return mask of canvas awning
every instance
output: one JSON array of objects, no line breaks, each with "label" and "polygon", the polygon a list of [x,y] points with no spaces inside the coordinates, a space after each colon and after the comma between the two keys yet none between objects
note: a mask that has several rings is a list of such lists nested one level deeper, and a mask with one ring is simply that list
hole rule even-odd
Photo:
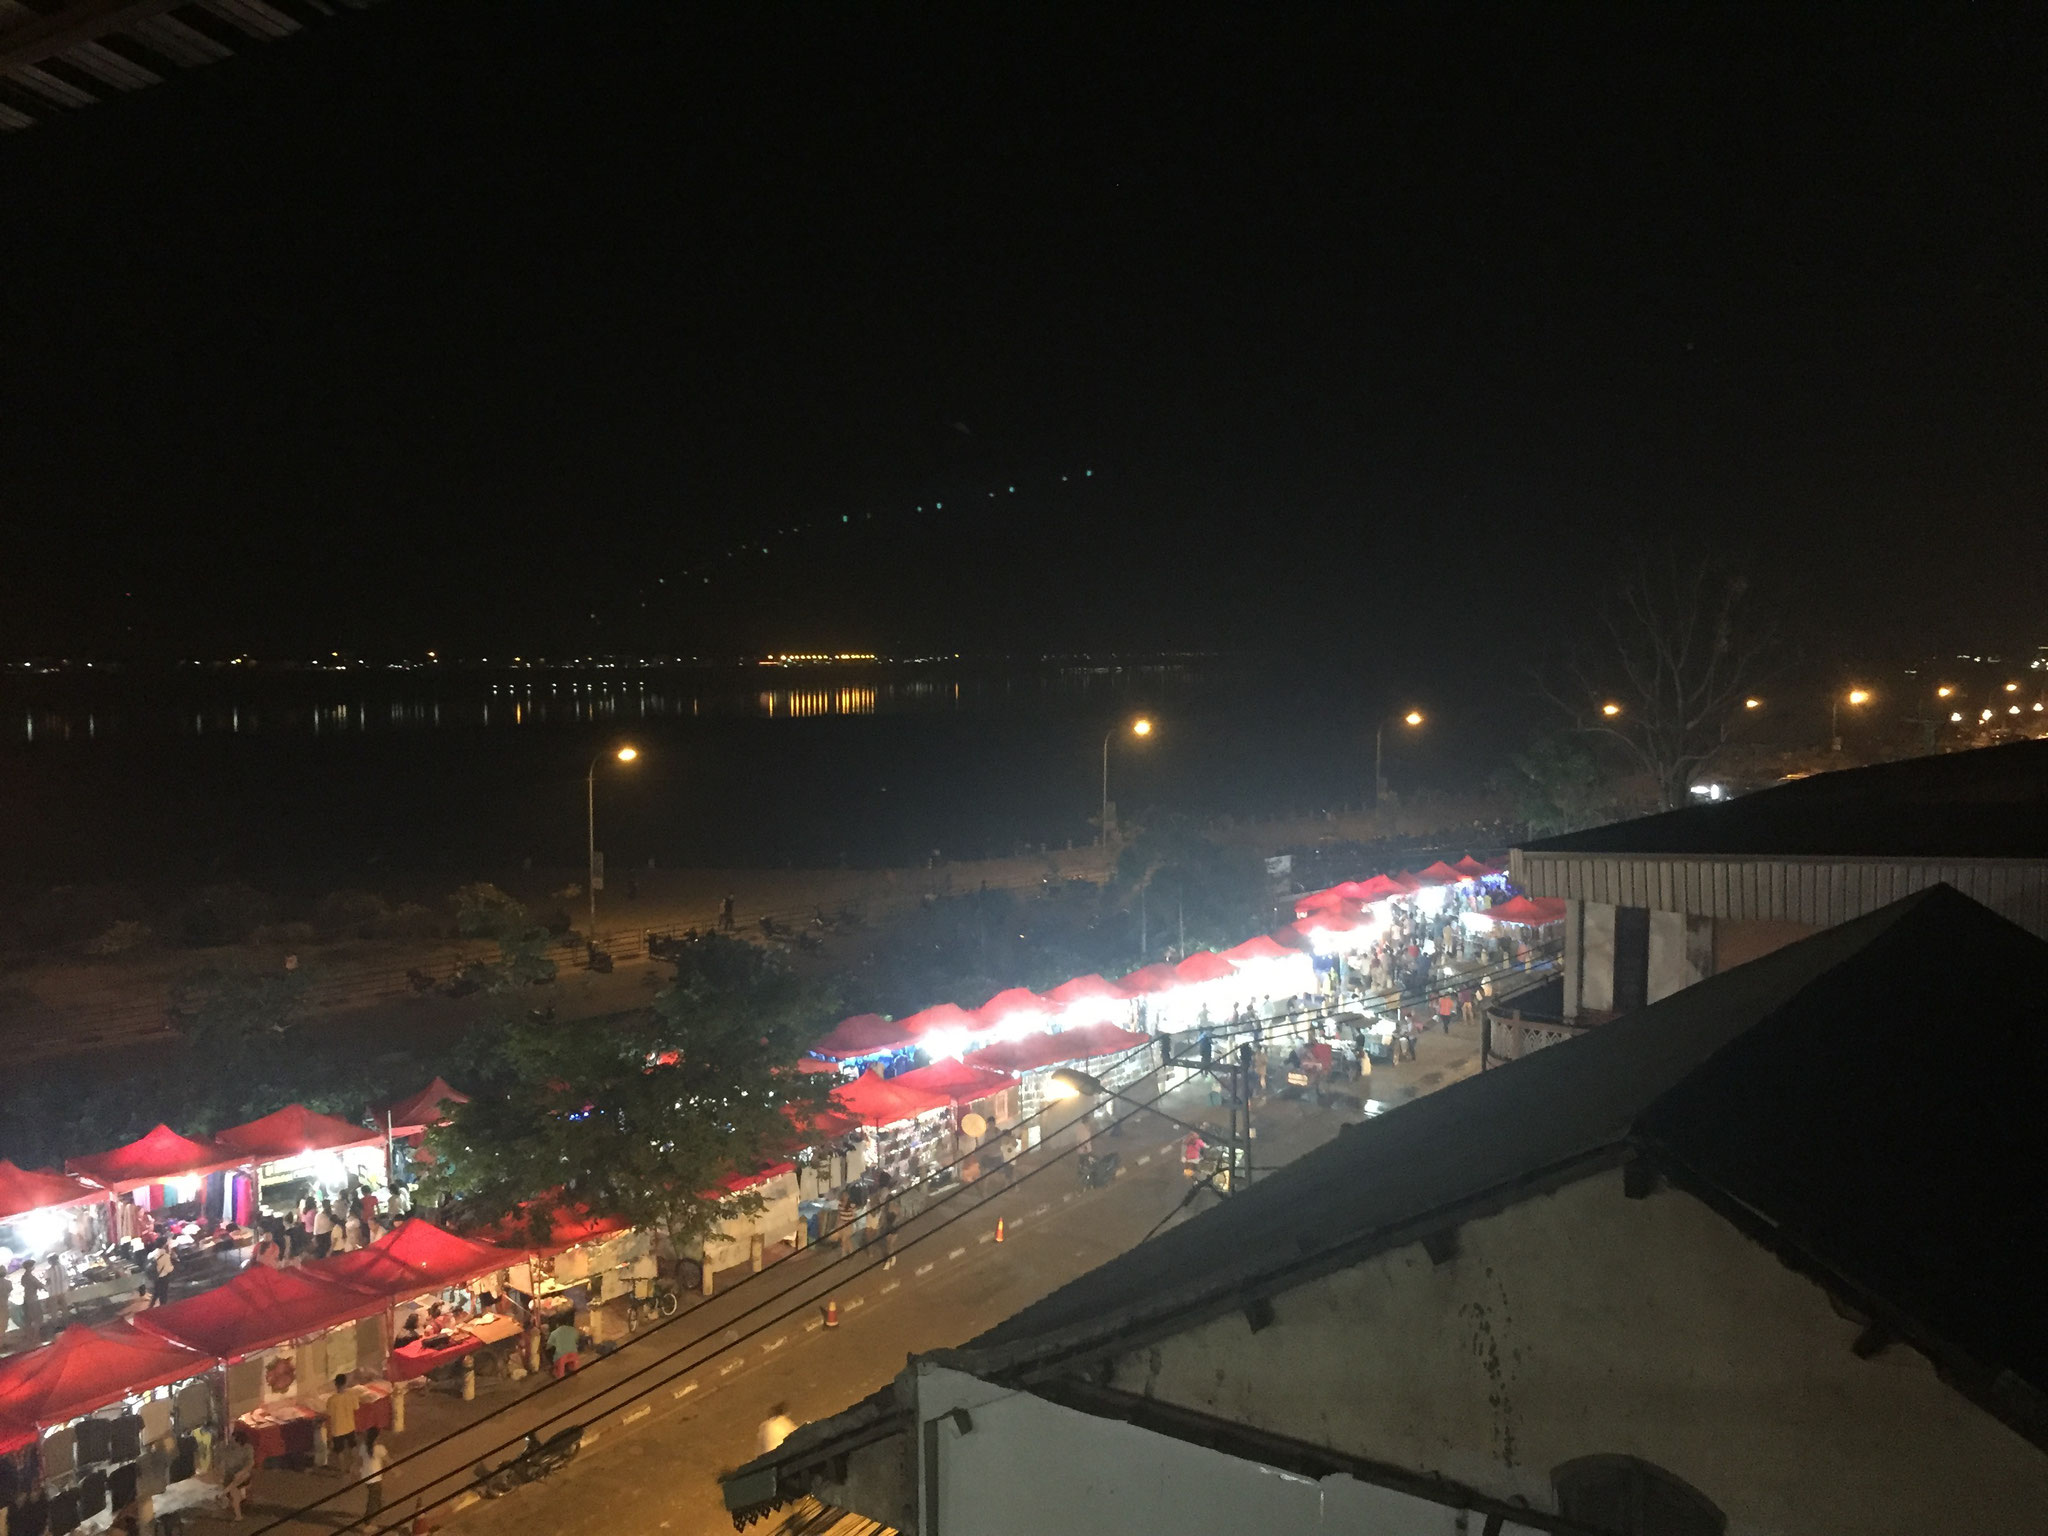
[{"label": "canvas awning", "polygon": [[387,1294],[362,1290],[338,1279],[320,1277],[313,1266],[281,1270],[252,1264],[221,1287],[139,1313],[134,1320],[137,1327],[223,1360],[232,1360],[287,1341],[311,1336],[378,1312],[390,1303]]},{"label": "canvas awning", "polygon": [[1502,872],[1499,867],[1485,864],[1468,854],[1458,861],[1454,867],[1468,878],[1477,879],[1495,876]]},{"label": "canvas awning", "polygon": [[997,1029],[1026,1021],[1049,1021],[1058,1013],[1058,1005],[1025,987],[1013,987],[997,993],[975,1011],[978,1025],[982,1030]]},{"label": "canvas awning", "polygon": [[1236,975],[1236,969],[1229,960],[1212,951],[1198,951],[1188,956],[1173,968],[1175,974],[1183,983],[1198,984],[1231,979]]},{"label": "canvas awning", "polygon": [[858,1119],[864,1125],[879,1126],[897,1123],[931,1111],[951,1108],[951,1095],[915,1088],[898,1087],[899,1080],[884,1079],[878,1072],[871,1071],[833,1090],[832,1101],[835,1106]]},{"label": "canvas awning", "polygon": [[0,1159],[0,1223],[37,1210],[62,1208],[106,1199],[106,1191],[81,1178],[51,1170],[25,1170],[5,1159]]},{"label": "canvas awning", "polygon": [[1427,885],[1445,885],[1462,883],[1470,877],[1457,868],[1439,859],[1417,873],[1417,878]]},{"label": "canvas awning", "polygon": [[1517,896],[1475,915],[1500,923],[1534,927],[1550,925],[1565,920],[1567,902],[1559,898],[1532,898]]},{"label": "canvas awning", "polygon": [[296,1102],[256,1120],[218,1132],[213,1139],[218,1146],[241,1155],[241,1161],[262,1164],[281,1162],[316,1152],[375,1146],[384,1140],[380,1132],[311,1110]]},{"label": "canvas awning", "polygon": [[943,1003],[917,1012],[900,1021],[902,1028],[913,1042],[922,1040],[935,1034],[950,1032],[978,1032],[982,1026],[975,1014],[955,1004]]},{"label": "canvas awning", "polygon": [[1099,974],[1090,973],[1072,978],[1042,993],[1044,1000],[1064,1009],[1080,1003],[1091,1002],[1121,1003],[1128,1000],[1128,994]]},{"label": "canvas awning", "polygon": [[427,1086],[407,1098],[387,1107],[377,1118],[388,1125],[394,1137],[422,1134],[427,1128],[446,1122],[449,1107],[470,1102],[469,1096],[452,1087],[437,1075]]},{"label": "canvas awning", "polygon": [[54,1426],[84,1416],[130,1395],[204,1374],[215,1365],[214,1357],[157,1334],[138,1329],[126,1319],[89,1327],[78,1324],[64,1329],[51,1344],[0,1360],[0,1443],[6,1439],[8,1424],[17,1429]]},{"label": "canvas awning", "polygon": [[248,1165],[247,1157],[205,1140],[184,1137],[161,1123],[138,1140],[109,1152],[66,1160],[66,1170],[92,1179],[110,1193],[123,1192],[171,1179],[193,1177]]},{"label": "canvas awning", "polygon": [[1222,957],[1234,965],[1242,965],[1271,960],[1299,959],[1303,953],[1302,949],[1282,942],[1277,935],[1259,935],[1222,952]]},{"label": "canvas awning", "polygon": [[811,1048],[812,1055],[843,1060],[901,1049],[909,1045],[912,1038],[900,1021],[892,1021],[879,1014],[870,1013],[851,1017],[843,1021]]},{"label": "canvas awning", "polygon": [[951,1103],[958,1104],[988,1098],[1012,1086],[1015,1080],[1010,1073],[967,1063],[957,1059],[947,1059],[904,1073],[888,1081],[896,1087],[946,1095]]},{"label": "canvas awning", "polygon": [[1177,989],[1187,983],[1174,966],[1159,962],[1141,968],[1120,978],[1117,984],[1129,998]]},{"label": "canvas awning", "polygon": [[363,1249],[303,1266],[301,1272],[333,1280],[395,1300],[502,1270],[526,1261],[526,1251],[504,1248],[453,1234],[421,1218],[411,1218]]},{"label": "canvas awning", "polygon": [[1150,1037],[1140,1032],[1125,1030],[1110,1024],[1100,1023],[1067,1030],[1030,1035],[1018,1040],[993,1044],[973,1053],[968,1062],[972,1065],[1009,1072],[1024,1072],[1065,1063],[1119,1054],[1151,1044]]},{"label": "canvas awning", "polygon": [[623,1217],[596,1215],[583,1206],[557,1203],[546,1210],[547,1238],[540,1239],[534,1213],[548,1204],[538,1200],[523,1205],[480,1232],[479,1237],[489,1239],[501,1246],[514,1246],[522,1251],[549,1255],[626,1230],[629,1225]]}]

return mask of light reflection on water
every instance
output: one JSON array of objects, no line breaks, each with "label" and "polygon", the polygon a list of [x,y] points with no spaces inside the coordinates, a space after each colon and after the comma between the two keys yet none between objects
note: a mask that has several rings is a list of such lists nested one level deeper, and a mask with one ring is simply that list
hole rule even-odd
[{"label": "light reflection on water", "polygon": [[476,729],[546,729],[682,718],[805,720],[862,716],[1093,705],[1142,686],[1151,697],[1185,690],[1192,680],[1184,667],[1152,666],[1117,669],[1062,668],[1020,677],[865,682],[846,685],[803,683],[767,689],[712,685],[684,688],[642,680],[505,682],[440,696],[361,697],[311,703],[301,700],[262,703],[242,698],[160,705],[147,702],[16,708],[1,739],[24,745],[97,740],[111,736],[176,734],[183,737],[281,735],[340,737],[365,733]]}]

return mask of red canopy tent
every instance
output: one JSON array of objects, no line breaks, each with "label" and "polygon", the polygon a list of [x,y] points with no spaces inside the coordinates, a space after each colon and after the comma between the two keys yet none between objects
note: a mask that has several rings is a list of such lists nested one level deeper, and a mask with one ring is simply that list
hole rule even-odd
[{"label": "red canopy tent", "polygon": [[25,1170],[5,1159],[0,1159],[0,1222],[37,1210],[61,1208],[106,1199],[106,1192],[85,1180],[52,1170]]},{"label": "red canopy tent", "polygon": [[946,1095],[951,1103],[958,1104],[988,1098],[1012,1086],[1015,1080],[1010,1073],[968,1063],[955,1059],[948,1059],[904,1073],[888,1081],[894,1087]]},{"label": "red canopy tent", "polygon": [[1470,878],[1459,869],[1439,859],[1418,873],[1417,878],[1426,885],[1444,885],[1460,883]]},{"label": "red canopy tent", "polygon": [[1361,884],[1361,899],[1369,903],[1410,894],[1418,887],[1416,883],[1399,877],[1380,874]]},{"label": "red canopy tent", "polygon": [[1097,1001],[1122,1003],[1128,1000],[1128,994],[1099,974],[1091,973],[1069,979],[1042,994],[1044,1000],[1063,1009],[1078,1003]]},{"label": "red canopy tent", "polygon": [[446,1122],[448,1106],[470,1103],[469,1098],[437,1075],[425,1088],[387,1108],[377,1117],[381,1123],[388,1124],[393,1135],[403,1137],[421,1134],[428,1128]]},{"label": "red canopy tent", "polygon": [[242,1161],[261,1164],[288,1160],[309,1153],[379,1145],[383,1139],[381,1132],[316,1112],[296,1103],[250,1122],[218,1132],[214,1138],[218,1146],[241,1155]]},{"label": "red canopy tent", "polygon": [[897,1080],[883,1079],[878,1072],[871,1071],[832,1091],[833,1104],[866,1125],[878,1126],[896,1123],[933,1110],[949,1108],[952,1102],[950,1095],[917,1088],[900,1088]]},{"label": "red canopy tent", "polygon": [[423,1219],[413,1217],[365,1248],[304,1266],[300,1272],[396,1300],[505,1269],[526,1260],[526,1251],[503,1248],[453,1234]]},{"label": "red canopy tent", "polygon": [[1454,867],[1467,878],[1476,879],[1497,875],[1502,872],[1498,867],[1485,864],[1467,854],[1458,861]]},{"label": "red canopy tent", "polygon": [[870,1013],[851,1017],[843,1021],[811,1048],[812,1054],[835,1059],[848,1059],[900,1049],[908,1045],[912,1038],[901,1022],[889,1020],[878,1014]]},{"label": "red canopy tent", "polygon": [[1120,978],[1117,983],[1127,998],[1173,990],[1186,984],[1186,978],[1182,977],[1174,966],[1159,962],[1141,968]]},{"label": "red canopy tent", "polygon": [[1566,914],[1566,900],[1557,898],[1532,898],[1516,896],[1479,914],[1496,922],[1527,926],[1544,926],[1563,921]]},{"label": "red canopy tent", "polygon": [[66,1160],[66,1171],[89,1177],[110,1193],[119,1193],[176,1178],[192,1177],[246,1166],[248,1157],[206,1141],[184,1137],[161,1123],[136,1141],[106,1153]]},{"label": "red canopy tent", "polygon": [[959,1031],[978,1032],[983,1026],[975,1014],[954,1004],[944,1003],[920,1011],[902,1020],[901,1025],[911,1040],[916,1041],[940,1031]]},{"label": "red canopy tent", "polygon": [[1301,947],[1283,942],[1279,933],[1294,937],[1292,930],[1283,930],[1275,934],[1257,936],[1222,952],[1222,957],[1234,965],[1241,965],[1266,960],[1298,958],[1304,951]]},{"label": "red canopy tent", "polygon": [[0,1444],[6,1441],[10,1424],[16,1431],[63,1424],[142,1391],[192,1378],[213,1369],[213,1357],[151,1332],[142,1331],[125,1319],[91,1327],[76,1325],[64,1329],[50,1345],[0,1360]]},{"label": "red canopy tent", "polygon": [[795,1071],[800,1074],[830,1074],[837,1075],[841,1069],[840,1064],[814,1056],[804,1056],[795,1063]]},{"label": "red canopy tent", "polygon": [[1297,914],[1304,915],[1319,911],[1340,911],[1348,906],[1371,898],[1359,894],[1367,888],[1359,882],[1347,882],[1342,885],[1296,897],[1294,905]]},{"label": "red canopy tent", "polygon": [[390,1301],[384,1293],[365,1291],[341,1280],[321,1277],[312,1266],[281,1270],[253,1264],[218,1288],[137,1314],[135,1326],[223,1360],[231,1360],[286,1341],[310,1336],[381,1311]]},{"label": "red canopy tent", "polygon": [[1060,1031],[1031,1035],[1015,1041],[995,1043],[975,1052],[969,1060],[974,1065],[1009,1072],[1024,1072],[1072,1061],[1079,1061],[1117,1054],[1150,1044],[1150,1036],[1103,1023]]},{"label": "red canopy tent", "polygon": [[1188,956],[1172,969],[1184,983],[1197,984],[1234,978],[1236,967],[1221,955],[1211,951],[1198,951]]},{"label": "red canopy tent", "polygon": [[539,1238],[534,1212],[548,1203],[544,1199],[526,1203],[480,1232],[480,1238],[488,1238],[498,1245],[515,1247],[523,1253],[554,1254],[574,1246],[626,1230],[629,1224],[622,1217],[593,1215],[585,1206],[556,1203],[547,1212],[548,1235],[545,1241]]},{"label": "red canopy tent", "polygon": [[1059,1011],[1057,1005],[1024,987],[1013,987],[997,993],[975,1011],[978,1026],[983,1029],[999,1028],[1020,1020],[1048,1021]]}]

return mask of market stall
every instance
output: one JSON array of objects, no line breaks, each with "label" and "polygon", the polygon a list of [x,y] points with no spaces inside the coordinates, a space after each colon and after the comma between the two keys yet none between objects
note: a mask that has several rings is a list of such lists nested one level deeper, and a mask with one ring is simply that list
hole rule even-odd
[{"label": "market stall", "polygon": [[902,1024],[879,1014],[862,1014],[845,1019],[810,1049],[813,1056],[850,1064],[875,1062],[908,1050],[912,1039]]},{"label": "market stall", "polygon": [[381,1188],[386,1182],[386,1159],[383,1133],[312,1111],[302,1104],[292,1104],[259,1119],[218,1132],[213,1141],[254,1168],[258,1203],[278,1214],[289,1215],[306,1194],[323,1203],[353,1188]]},{"label": "market stall", "polygon": [[1094,1023],[1114,1023],[1128,1020],[1131,1015],[1131,994],[1115,983],[1098,974],[1091,973],[1068,980],[1042,993],[1043,999],[1058,1010],[1058,1024],[1068,1028]]},{"label": "market stall", "polygon": [[373,1112],[372,1121],[383,1128],[387,1146],[387,1177],[394,1190],[416,1184],[422,1160],[427,1157],[423,1145],[427,1130],[447,1123],[452,1108],[469,1102],[469,1098],[437,1075],[428,1085],[411,1096]]},{"label": "market stall", "polygon": [[47,1347],[0,1361],[0,1501],[9,1531],[67,1531],[134,1503],[141,1494],[162,1499],[204,1472],[211,1445],[214,1395],[204,1378],[216,1363],[206,1355],[119,1322],[67,1328]]},{"label": "market stall", "polygon": [[[79,1177],[50,1170],[26,1170],[0,1158],[0,1274],[18,1261],[37,1264],[45,1292],[53,1289],[47,1265],[62,1266],[63,1307],[69,1309],[80,1300],[96,1302],[125,1279],[133,1285],[132,1268],[100,1275],[91,1255],[97,1244],[98,1226],[88,1213],[107,1199],[105,1191]],[[10,1344],[18,1340],[11,1327],[2,1330]],[[55,1296],[46,1302],[46,1310],[55,1310]],[[73,1292],[86,1292],[82,1298],[74,1298]]]},{"label": "market stall", "polygon": [[134,1290],[144,1249],[159,1241],[168,1242],[177,1259],[179,1285],[208,1284],[239,1267],[254,1202],[254,1174],[241,1155],[206,1139],[186,1137],[161,1124],[134,1142],[105,1153],[66,1160],[66,1171],[91,1179],[105,1191],[104,1204],[82,1208],[93,1226],[82,1233],[71,1304],[78,1308]]},{"label": "market stall", "polygon": [[1075,1066],[1104,1082],[1109,1088],[1120,1088],[1144,1076],[1156,1064],[1150,1036],[1100,1022],[1078,1028],[1042,1033],[987,1047],[966,1057],[967,1065],[1017,1075],[1017,1112],[1020,1119],[1031,1120],[1046,1103],[1045,1086],[1052,1071],[1062,1066]]},{"label": "market stall", "polygon": [[1016,1037],[1048,1028],[1059,1021],[1060,1009],[1058,1005],[1024,987],[1013,987],[997,993],[974,1011],[978,1026],[978,1039],[985,1043]]}]

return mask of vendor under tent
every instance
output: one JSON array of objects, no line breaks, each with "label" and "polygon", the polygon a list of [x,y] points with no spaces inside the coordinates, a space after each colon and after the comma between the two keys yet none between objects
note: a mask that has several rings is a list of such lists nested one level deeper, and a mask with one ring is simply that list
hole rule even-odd
[{"label": "vendor under tent", "polygon": [[76,1248],[72,1233],[83,1208],[106,1201],[106,1192],[85,1179],[51,1170],[24,1170],[8,1160],[0,1159],[0,1267],[15,1255],[35,1259]]},{"label": "vendor under tent", "polygon": [[1054,1007],[1062,1024],[1067,1027],[1100,1022],[1112,1022],[1129,1016],[1129,994],[1099,974],[1091,973],[1072,978],[1042,993],[1043,1000]]},{"label": "vendor under tent", "polygon": [[889,1054],[908,1048],[913,1038],[900,1022],[891,1020],[879,1014],[855,1015],[844,1020],[811,1048],[811,1055],[842,1061],[848,1061]]}]

